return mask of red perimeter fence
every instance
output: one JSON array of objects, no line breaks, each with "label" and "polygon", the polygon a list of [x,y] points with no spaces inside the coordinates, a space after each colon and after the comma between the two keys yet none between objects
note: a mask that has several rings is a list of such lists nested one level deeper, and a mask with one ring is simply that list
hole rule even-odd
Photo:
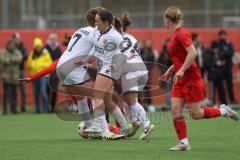
[{"label": "red perimeter fence", "polygon": [[[13,30],[0,30],[0,48],[4,48],[6,42],[14,33],[18,32],[21,36],[22,40],[30,52],[33,46],[33,40],[37,37],[41,38],[46,41],[50,33],[56,33],[62,41],[64,33],[68,33],[70,36],[74,31],[76,29],[59,29],[37,30],[28,29],[20,30],[17,29]],[[240,52],[240,37],[240,29],[226,29],[228,38],[233,44],[235,49],[235,53],[233,59],[234,64],[233,71],[234,89],[236,100],[240,102],[240,94],[238,91],[240,88]],[[163,29],[129,29],[129,33],[135,36],[139,40],[145,40],[150,39],[152,42],[155,49],[160,52],[163,44],[166,38],[170,36],[167,30]],[[220,29],[216,28],[204,29],[198,28],[200,29],[190,29],[190,32],[194,32],[200,34],[202,39],[202,43],[206,48],[210,46],[211,42],[218,39],[218,33]],[[34,101],[32,89],[32,84],[27,85],[27,104],[31,105],[34,104]],[[157,81],[156,74],[158,78],[158,72],[159,72],[157,68],[153,68],[151,75],[151,82],[153,83]],[[154,104],[164,103],[165,99],[164,95],[157,98],[153,98]],[[0,95],[2,100],[2,83],[0,86]],[[30,76],[29,75],[26,70],[26,76]],[[207,96],[210,94],[207,92]]]}]

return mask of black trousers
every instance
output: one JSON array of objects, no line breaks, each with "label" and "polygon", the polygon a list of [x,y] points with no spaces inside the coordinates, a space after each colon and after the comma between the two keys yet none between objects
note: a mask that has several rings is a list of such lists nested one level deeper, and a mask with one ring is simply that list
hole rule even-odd
[{"label": "black trousers", "polygon": [[7,112],[7,107],[9,103],[10,106],[10,111],[13,113],[17,113],[17,86],[18,85],[14,84],[3,83],[3,114],[6,114]]},{"label": "black trousers", "polygon": [[[49,99],[49,103],[51,106],[51,112],[53,113],[54,112],[54,108],[56,104],[57,98],[57,93],[56,92],[52,90],[48,87],[48,93]],[[58,83],[55,84],[58,85]],[[57,86],[56,87],[57,89]]]},{"label": "black trousers", "polygon": [[235,101],[233,89],[233,84],[232,73],[232,69],[230,68],[226,68],[223,73],[224,73],[224,79],[226,82],[228,96],[231,103],[234,103]]},{"label": "black trousers", "polygon": [[[218,79],[213,81],[214,87],[214,91],[216,87],[217,88],[218,96],[221,103],[222,104],[227,104],[225,93],[225,91],[223,85],[223,80],[222,79]],[[216,95],[215,91],[214,94],[213,103],[215,104]]]}]

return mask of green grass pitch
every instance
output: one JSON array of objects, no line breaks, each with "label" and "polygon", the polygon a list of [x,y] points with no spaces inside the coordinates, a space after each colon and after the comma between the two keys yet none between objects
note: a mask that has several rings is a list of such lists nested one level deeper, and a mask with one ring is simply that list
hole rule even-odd
[{"label": "green grass pitch", "polygon": [[[168,148],[176,144],[175,132],[171,121],[165,120],[154,119],[155,128],[148,140],[142,141],[137,139],[140,132],[133,138],[125,140],[114,141],[88,140],[81,139],[77,134],[76,129],[79,122],[68,122],[59,120],[56,116],[48,114],[46,115],[15,115],[0,116],[0,160],[86,160],[168,160],[210,160],[214,159],[219,160],[224,160],[229,159],[236,160],[240,160],[240,122],[235,122],[231,120],[222,118],[210,120],[190,121],[187,122],[188,129],[192,150],[187,152],[172,152],[168,151]],[[168,113],[160,113],[164,116],[170,115]]]}]

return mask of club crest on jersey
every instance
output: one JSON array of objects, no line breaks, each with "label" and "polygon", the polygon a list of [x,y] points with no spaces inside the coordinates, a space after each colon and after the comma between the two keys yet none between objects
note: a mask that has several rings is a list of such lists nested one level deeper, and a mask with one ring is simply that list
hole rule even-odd
[{"label": "club crest on jersey", "polygon": [[104,46],[104,50],[108,51],[112,51],[116,49],[117,48],[117,44],[113,43],[114,42],[110,42],[108,43]]},{"label": "club crest on jersey", "polygon": [[108,41],[105,39],[103,40],[103,44],[107,44]]}]

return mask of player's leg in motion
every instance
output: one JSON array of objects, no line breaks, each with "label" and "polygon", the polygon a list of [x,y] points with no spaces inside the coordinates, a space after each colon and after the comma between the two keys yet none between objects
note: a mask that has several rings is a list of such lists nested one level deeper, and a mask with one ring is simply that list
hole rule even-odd
[{"label": "player's leg in motion", "polygon": [[95,136],[91,134],[96,134],[97,137],[102,136],[103,138],[110,139],[117,139],[123,137],[122,135],[115,135],[110,132],[108,128],[108,125],[106,121],[105,114],[105,107],[103,99],[105,98],[107,94],[111,94],[113,86],[113,83],[111,79],[104,76],[98,75],[96,79],[93,94],[94,107],[94,120],[92,126],[84,131],[84,133],[88,134],[90,136]]},{"label": "player's leg in motion", "polygon": [[[89,96],[93,91],[90,83],[88,84],[79,85],[71,86],[67,86],[69,87],[65,90],[68,90],[68,92],[74,95],[79,95],[77,96],[76,96],[78,100],[78,110],[81,117],[82,118],[86,128],[88,128],[91,126],[93,117],[90,113],[88,100],[90,99],[88,98],[84,98],[84,96],[85,96]],[[114,119],[120,124],[121,128],[121,134],[125,135],[132,132],[131,128],[128,125],[126,120],[117,104],[112,100],[112,95],[108,93],[104,99],[104,102],[106,106],[106,109],[109,110]],[[103,130],[105,130],[105,126],[103,123]],[[93,104],[94,104],[94,100],[90,102]],[[83,96],[79,96],[82,95],[84,95]],[[85,85],[85,89],[84,87]]]},{"label": "player's leg in motion", "polygon": [[[65,86],[63,87],[64,91],[70,95],[74,95],[75,96],[70,96],[70,98],[72,101],[72,103],[75,103],[78,107],[78,113],[80,114],[81,118],[83,121],[86,128],[90,127],[92,123],[92,118],[91,113],[89,107],[88,98],[86,97],[91,95],[89,94],[93,91],[92,90],[91,86],[93,86],[93,82],[91,80],[90,82],[81,84],[82,85],[71,85]],[[86,94],[83,94],[84,93]]]},{"label": "player's leg in motion", "polygon": [[130,115],[130,119],[133,127],[133,132],[131,133],[135,134],[139,127],[139,125],[138,121],[140,122],[144,129],[144,131],[139,138],[140,139],[146,139],[149,134],[153,131],[154,127],[154,126],[149,120],[147,116],[147,114],[144,109],[142,105],[137,101],[138,94],[133,92],[127,92],[123,94],[124,101],[127,103],[125,104],[127,109],[126,109],[129,115]]},{"label": "player's leg in motion", "polygon": [[83,133],[83,130],[91,126],[92,124],[93,115],[92,110],[92,106],[91,99],[90,99],[87,97],[81,97],[80,99],[79,95],[77,100],[77,98],[73,98],[76,99],[78,110],[78,112],[82,120],[79,124],[78,126],[78,130],[77,130],[79,135],[83,138],[89,139],[88,138],[88,136]]},{"label": "player's leg in motion", "polygon": [[112,116],[120,126],[121,128],[121,134],[126,136],[127,137],[133,136],[134,134],[131,128],[129,127],[127,122],[120,108],[113,100],[112,94],[107,94],[105,98],[104,97],[104,102],[107,110]]},{"label": "player's leg in motion", "polygon": [[[203,107],[201,102],[196,102],[198,103],[191,103],[186,106],[188,106],[188,110],[192,119],[196,120],[203,119],[207,119],[219,117],[223,117],[230,118],[236,121],[240,120],[239,119],[238,114],[233,110],[229,107],[223,104],[219,106],[221,107],[219,108],[207,107]],[[186,125],[184,117],[182,115],[182,107],[178,107],[183,105],[180,104],[183,104],[183,99],[176,98],[172,98],[172,102],[173,104],[172,108],[174,116],[174,126],[179,140],[179,144],[172,148],[169,149],[173,151],[184,150],[189,150],[190,146],[188,141],[187,134]]]},{"label": "player's leg in motion", "polygon": [[186,124],[185,119],[183,115],[183,109],[184,103],[185,103],[183,98],[180,98],[172,97],[171,101],[172,105],[173,119],[173,123],[179,142],[175,147],[169,149],[172,151],[183,150],[190,150],[190,146],[188,140]]},{"label": "player's leg in motion", "polygon": [[86,128],[90,127],[92,124],[92,117],[89,104],[88,99],[87,97],[83,98],[82,100],[78,100],[77,102],[78,106],[78,112],[81,116],[82,119],[84,123]]}]

